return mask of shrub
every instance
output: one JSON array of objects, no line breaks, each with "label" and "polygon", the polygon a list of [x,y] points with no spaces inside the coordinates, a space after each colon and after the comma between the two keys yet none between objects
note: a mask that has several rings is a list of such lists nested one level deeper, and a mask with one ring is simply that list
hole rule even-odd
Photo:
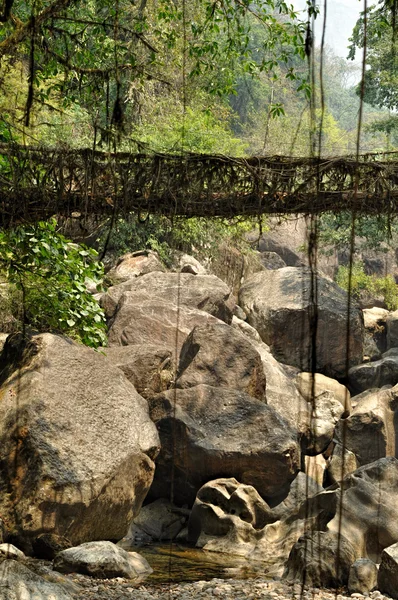
[{"label": "shrub", "polygon": [[[351,277],[351,292],[354,298],[360,298],[361,292],[367,292],[373,295],[379,295],[383,296],[385,304],[389,310],[394,310],[398,309],[398,287],[393,277],[390,275],[383,277],[377,277],[373,275],[367,275],[364,271],[363,262],[356,262],[352,264]],[[339,286],[348,291],[349,289],[350,268],[342,265],[338,270],[336,281]]]}]

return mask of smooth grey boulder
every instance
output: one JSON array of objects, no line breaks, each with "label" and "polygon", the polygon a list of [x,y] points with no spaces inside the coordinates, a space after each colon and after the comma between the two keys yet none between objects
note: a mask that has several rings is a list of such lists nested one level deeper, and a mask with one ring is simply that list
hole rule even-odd
[{"label": "smooth grey boulder", "polygon": [[348,585],[348,590],[350,594],[357,593],[364,595],[367,595],[377,587],[378,571],[377,565],[369,559],[362,558],[357,560],[351,565],[349,574]]},{"label": "smooth grey boulder", "polygon": [[385,309],[376,307],[363,310],[365,331],[364,344],[364,356],[371,360],[376,360],[380,359],[382,354],[387,350],[387,340],[386,321],[389,311]]},{"label": "smooth grey boulder", "polygon": [[[126,537],[131,539],[138,538],[145,539],[145,536],[149,536],[151,540],[160,541],[174,539],[182,529],[186,526],[190,511],[187,509],[179,508],[166,499],[161,498],[151,503],[143,506],[139,514],[134,520],[130,527]],[[144,534],[140,535],[140,530]]]},{"label": "smooth grey boulder", "polygon": [[227,388],[218,388],[205,385],[199,385],[191,388],[171,390],[158,395],[149,401],[151,417],[158,427],[161,440],[161,451],[157,459],[155,477],[150,492],[151,499],[168,496],[170,477],[174,477],[174,497],[176,504],[192,506],[199,488],[210,479],[235,476],[244,484],[252,485],[267,500],[288,492],[289,485],[300,468],[300,447],[295,433],[273,408],[243,392]]},{"label": "smooth grey boulder", "polygon": [[120,370],[110,364],[104,356],[67,338],[47,333],[33,336],[25,340],[19,335],[9,336],[2,354],[2,369],[0,375],[0,462],[0,488],[8,490],[8,494],[0,494],[0,512],[15,536],[29,542],[43,533],[52,533],[66,537],[74,544],[93,539],[120,539],[125,534],[128,524],[138,512],[152,482],[155,458],[159,449],[159,439],[156,429],[149,416],[147,401],[142,398]]},{"label": "smooth grey boulder", "polygon": [[380,388],[386,385],[390,385],[395,386],[398,382],[398,356],[384,356],[378,360],[364,363],[356,366],[350,369],[348,375],[348,386],[355,395],[374,387]]},{"label": "smooth grey boulder", "polygon": [[176,386],[182,389],[204,384],[216,387],[225,387],[242,391],[257,399],[265,401],[266,380],[261,357],[251,342],[240,332],[222,322],[195,327],[188,336],[181,349]]},{"label": "smooth grey boulder", "polygon": [[182,346],[186,338],[194,327],[219,322],[217,318],[202,310],[180,306],[159,300],[152,300],[150,296],[142,296],[139,292],[122,296],[123,304],[118,310],[108,332],[108,346],[134,346],[143,347],[148,346],[169,351],[173,357],[173,363],[179,355]]},{"label": "smooth grey boulder", "polygon": [[336,439],[341,442],[344,438],[346,449],[354,453],[360,465],[366,465],[380,458],[390,456],[397,456],[397,433],[398,405],[398,385],[391,389],[379,390],[365,395],[357,404],[348,418],[339,422],[336,428]]},{"label": "smooth grey boulder", "polygon": [[269,270],[273,270],[286,267],[287,265],[280,255],[275,252],[271,251],[262,251],[259,257],[262,264],[265,268]]},{"label": "smooth grey boulder", "polygon": [[398,598],[398,543],[396,543],[384,549],[381,555],[381,561],[379,569],[377,582],[379,591],[396,599]]},{"label": "smooth grey boulder", "polygon": [[125,254],[119,258],[115,267],[108,271],[107,278],[115,284],[121,283],[152,272],[165,272],[165,268],[158,256],[155,252],[148,250],[144,250]]},{"label": "smooth grey boulder", "polygon": [[134,552],[128,552],[122,548],[108,541],[98,541],[85,543],[62,551],[54,558],[54,569],[63,573],[79,573],[99,578],[109,578],[122,577],[130,579],[142,578],[148,575],[153,571],[145,558]]},{"label": "smooth grey boulder", "polygon": [[153,302],[159,301],[178,306],[185,306],[189,308],[202,310],[227,323],[231,323],[234,309],[236,302],[228,286],[220,279],[214,275],[195,275],[187,273],[167,273],[153,272],[135,279],[130,291],[119,300],[119,308],[124,305],[134,300],[134,292],[142,297],[146,296]]},{"label": "smooth grey boulder", "polygon": [[288,582],[294,582],[317,588],[335,588],[347,585],[351,565],[357,557],[355,548],[343,534],[329,531],[316,531],[300,538],[295,544],[291,550],[283,577]]},{"label": "smooth grey boulder", "polygon": [[1,600],[74,600],[76,592],[81,591],[81,588],[73,584],[67,583],[63,584],[56,581],[56,577],[52,578],[50,575],[45,578],[35,573],[26,566],[14,560],[5,560],[0,565],[0,596]]},{"label": "smooth grey boulder", "polygon": [[[247,315],[248,322],[257,329],[263,341],[270,346],[272,352],[277,360],[296,367],[305,372],[311,372],[312,348],[311,316],[313,303],[311,297],[311,272],[307,269],[288,267],[282,269],[263,271],[252,276],[241,288],[239,294],[239,303]],[[338,378],[345,376],[347,347],[347,293],[328,279],[318,276],[317,281],[318,294],[317,299],[318,314],[316,348],[316,370],[330,377]],[[349,339],[349,367],[361,363],[363,356],[363,314],[357,306],[351,304]]]}]

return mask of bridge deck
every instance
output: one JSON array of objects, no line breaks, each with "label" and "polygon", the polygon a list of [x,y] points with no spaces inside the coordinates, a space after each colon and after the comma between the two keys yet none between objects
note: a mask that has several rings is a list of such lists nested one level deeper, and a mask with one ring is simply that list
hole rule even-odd
[{"label": "bridge deck", "polygon": [[0,144],[0,201],[1,223],[4,227],[16,222],[41,220],[55,214],[70,216],[73,212],[85,215],[110,215],[116,209],[119,215],[134,212],[192,216],[215,216],[230,217],[240,215],[303,213],[350,210],[372,214],[398,212],[398,154],[385,155],[381,161],[377,155],[362,155],[358,161],[354,157],[318,158],[293,158],[277,156],[262,156],[246,158],[190,154],[185,155],[110,153],[87,150],[55,150]]}]

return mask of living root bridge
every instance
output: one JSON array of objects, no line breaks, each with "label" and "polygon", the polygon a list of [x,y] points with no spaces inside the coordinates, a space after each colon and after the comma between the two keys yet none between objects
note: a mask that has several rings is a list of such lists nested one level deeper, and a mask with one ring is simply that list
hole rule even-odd
[{"label": "living root bridge", "polygon": [[0,194],[1,226],[6,227],[19,222],[41,220],[56,214],[66,216],[76,215],[86,216],[125,215],[130,213],[217,217],[250,216],[263,214],[312,213],[349,210],[367,214],[396,213],[398,198],[398,153],[383,155],[364,155],[357,160],[352,157],[324,158],[293,158],[277,156],[263,156],[244,158],[195,154],[155,154],[106,153],[101,151],[53,149],[2,144],[0,148]]}]

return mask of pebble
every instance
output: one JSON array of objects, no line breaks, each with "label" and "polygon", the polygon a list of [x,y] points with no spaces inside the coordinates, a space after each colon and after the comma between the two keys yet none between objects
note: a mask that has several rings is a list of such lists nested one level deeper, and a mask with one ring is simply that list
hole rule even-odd
[{"label": "pebble", "polygon": [[[95,579],[85,576],[68,575],[68,577],[79,585],[81,590],[74,595],[74,600],[214,600],[218,598],[222,600],[349,600],[365,598],[362,594],[355,593],[350,595],[339,590],[337,596],[335,590],[301,588],[298,584],[290,585],[280,580],[272,580],[261,578],[243,580],[229,579],[215,579],[208,581],[187,582],[166,584],[146,583],[134,584],[134,581],[121,578],[103,580]],[[369,593],[369,600],[391,600],[378,591]]]}]

